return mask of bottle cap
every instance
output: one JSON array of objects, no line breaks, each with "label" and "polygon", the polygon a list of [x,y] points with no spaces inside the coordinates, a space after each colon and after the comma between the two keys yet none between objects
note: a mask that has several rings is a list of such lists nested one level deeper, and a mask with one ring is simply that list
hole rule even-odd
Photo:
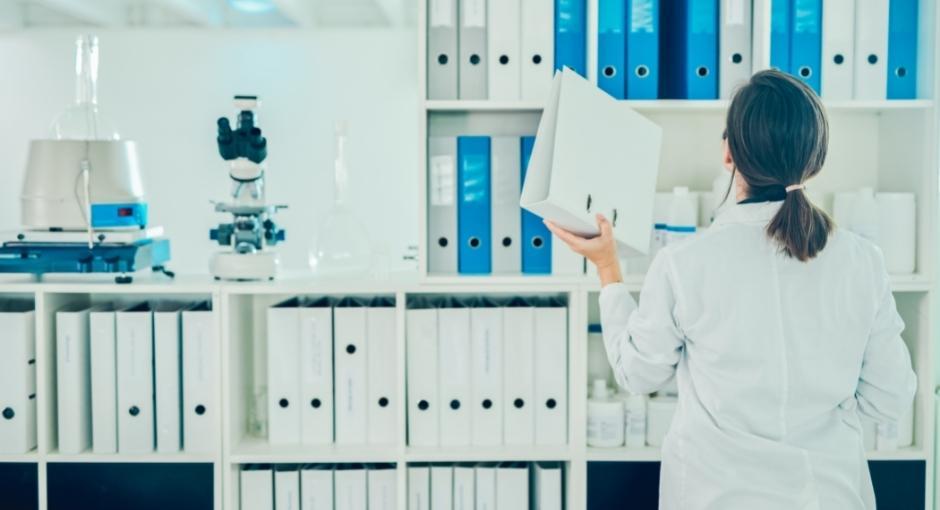
[{"label": "bottle cap", "polygon": [[609,396],[606,380],[602,379],[595,379],[593,382],[592,398],[599,399],[604,399]]}]

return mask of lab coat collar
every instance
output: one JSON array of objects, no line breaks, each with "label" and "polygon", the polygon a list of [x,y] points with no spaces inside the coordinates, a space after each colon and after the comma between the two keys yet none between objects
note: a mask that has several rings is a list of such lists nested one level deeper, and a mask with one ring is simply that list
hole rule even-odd
[{"label": "lab coat collar", "polygon": [[734,204],[724,208],[718,213],[714,223],[715,225],[730,224],[768,224],[780,208],[783,202],[781,201],[775,201],[773,202],[766,202],[742,204]]}]

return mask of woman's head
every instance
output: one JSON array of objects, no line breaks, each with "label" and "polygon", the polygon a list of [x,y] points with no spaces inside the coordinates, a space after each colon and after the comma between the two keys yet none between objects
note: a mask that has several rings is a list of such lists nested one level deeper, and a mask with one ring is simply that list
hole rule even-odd
[{"label": "woman's head", "polygon": [[812,259],[823,249],[833,228],[833,222],[826,214],[811,204],[803,190],[794,187],[802,184],[819,173],[825,161],[828,145],[828,123],[822,105],[812,89],[795,78],[774,69],[757,73],[736,92],[729,108],[726,124],[726,139],[733,170],[744,180],[750,196],[778,197],[783,199],[783,205],[767,227],[767,234],[780,244],[785,254],[802,261]]}]

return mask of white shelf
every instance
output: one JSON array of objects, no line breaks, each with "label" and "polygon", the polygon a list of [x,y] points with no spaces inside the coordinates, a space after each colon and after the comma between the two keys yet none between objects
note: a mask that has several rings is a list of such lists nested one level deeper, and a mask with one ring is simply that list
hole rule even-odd
[{"label": "white shelf", "polygon": [[405,456],[407,462],[491,462],[536,461],[568,461],[573,458],[571,449],[566,446],[553,447],[539,446],[503,446],[475,447],[410,447],[406,449]]},{"label": "white shelf", "polygon": [[[423,105],[428,112],[540,112],[543,108],[542,103],[514,101],[459,100],[426,100]],[[647,113],[664,112],[691,113],[706,113],[723,112],[731,103],[727,100],[626,100],[622,101],[638,111]],[[914,100],[837,101],[824,103],[828,112],[862,112],[873,113],[902,110],[930,110],[933,106],[933,100],[918,99]]]},{"label": "white shelf", "polygon": [[[612,448],[596,448],[588,447],[586,458],[587,462],[657,462],[661,460],[661,452],[659,448],[647,446],[642,448],[628,448],[624,447]],[[917,446],[903,448],[893,451],[866,451],[867,460],[890,461],[925,460],[929,457],[923,449]]]},{"label": "white shelf", "polygon": [[56,452],[50,452],[44,456],[44,460],[51,463],[203,463],[210,464],[218,462],[221,455],[217,454],[195,454],[182,452],[174,453],[119,454],[97,454],[89,452],[78,454],[63,454]]},{"label": "white shelf", "polygon": [[41,460],[40,455],[35,451],[23,454],[0,454],[0,463],[37,463]]},{"label": "white shelf", "polygon": [[266,439],[252,437],[243,439],[228,457],[228,461],[233,464],[259,463],[286,464],[321,463],[393,463],[399,460],[399,448],[395,445],[269,445]]}]

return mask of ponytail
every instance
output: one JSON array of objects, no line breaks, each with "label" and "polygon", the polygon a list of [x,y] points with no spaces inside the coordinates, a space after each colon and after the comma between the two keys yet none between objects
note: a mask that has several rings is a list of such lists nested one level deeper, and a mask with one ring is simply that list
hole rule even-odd
[{"label": "ponytail", "polygon": [[767,235],[780,245],[784,253],[791,257],[803,262],[813,259],[826,246],[828,238],[834,227],[834,222],[826,213],[811,203],[802,190],[795,190],[787,193],[782,205],[767,227]]}]

